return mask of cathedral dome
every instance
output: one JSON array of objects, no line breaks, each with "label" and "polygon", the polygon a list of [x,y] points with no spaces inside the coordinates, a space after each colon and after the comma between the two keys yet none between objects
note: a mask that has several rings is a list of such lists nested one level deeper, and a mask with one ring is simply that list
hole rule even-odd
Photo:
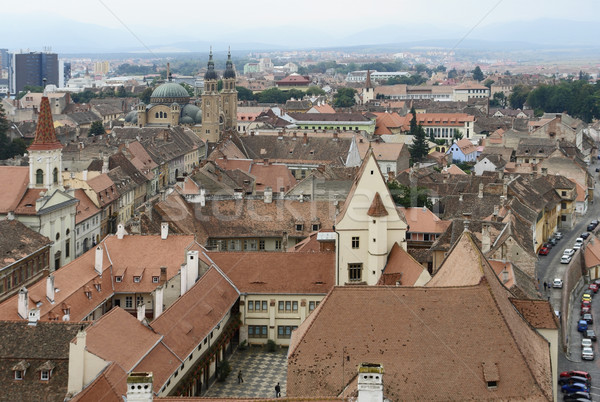
[{"label": "cathedral dome", "polygon": [[189,101],[189,95],[186,89],[182,86],[178,84],[170,82],[167,82],[157,87],[152,93],[151,98],[152,103],[166,103],[170,104],[174,102],[181,103],[184,99]]},{"label": "cathedral dome", "polygon": [[201,124],[202,122],[202,110],[199,110],[196,115],[195,118],[195,120],[197,124]]},{"label": "cathedral dome", "polygon": [[193,118],[188,116],[185,116],[181,118],[180,123],[182,124],[189,125],[193,125],[195,123]]},{"label": "cathedral dome", "polygon": [[191,119],[195,119],[196,115],[200,109],[198,106],[192,104],[188,104],[183,107],[182,112],[182,116],[187,116],[193,118]]}]

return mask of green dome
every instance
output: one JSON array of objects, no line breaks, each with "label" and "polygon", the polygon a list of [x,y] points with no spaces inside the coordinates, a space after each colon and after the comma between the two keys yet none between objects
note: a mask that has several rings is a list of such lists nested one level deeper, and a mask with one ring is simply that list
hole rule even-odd
[{"label": "green dome", "polygon": [[199,110],[196,115],[195,120],[197,124],[201,124],[202,122],[202,110]]},{"label": "green dome", "polygon": [[194,124],[194,119],[188,116],[184,116],[180,121],[181,124],[191,125]]},{"label": "green dome", "polygon": [[191,104],[188,104],[183,107],[182,112],[182,116],[188,116],[192,118],[194,120],[200,108],[195,105]]},{"label": "green dome", "polygon": [[170,82],[159,85],[153,92],[150,99],[154,102],[155,99],[162,99],[185,98],[189,99],[189,95],[186,89],[182,86],[175,83]]}]

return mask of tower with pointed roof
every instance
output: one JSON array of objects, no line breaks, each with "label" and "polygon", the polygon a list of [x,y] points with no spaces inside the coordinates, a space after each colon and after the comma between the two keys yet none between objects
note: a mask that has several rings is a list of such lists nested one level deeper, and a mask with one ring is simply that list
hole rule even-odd
[{"label": "tower with pointed roof", "polygon": [[367,70],[367,73],[365,86],[362,90],[362,100],[363,104],[365,104],[369,101],[375,99],[374,88],[371,82],[371,74],[370,70]]},{"label": "tower with pointed roof", "polygon": [[224,117],[224,123],[223,130],[235,130],[237,127],[237,99],[236,80],[236,76],[231,58],[231,53],[229,50],[225,71],[223,75],[223,90],[221,93],[222,108]]},{"label": "tower with pointed roof", "polygon": [[62,151],[63,145],[58,141],[55,131],[48,97],[43,96],[40,105],[40,111],[34,141],[28,148],[29,160],[29,188],[45,189],[48,191],[62,188],[62,179],[61,175],[62,165]]},{"label": "tower with pointed roof", "polygon": [[218,75],[215,70],[212,52],[212,47],[209,55],[208,68],[204,78],[204,90],[202,96],[202,130],[203,138],[210,142],[217,142],[219,139],[220,129],[220,125],[222,122],[222,117],[220,114],[220,96],[218,90]]},{"label": "tower with pointed roof", "polygon": [[336,218],[335,230],[337,234],[336,248],[339,252],[336,261],[336,285],[350,285],[357,284],[376,285],[379,280],[393,246],[397,243],[406,250],[406,235],[407,225],[400,215],[376,160],[372,149],[369,149],[344,204]]}]

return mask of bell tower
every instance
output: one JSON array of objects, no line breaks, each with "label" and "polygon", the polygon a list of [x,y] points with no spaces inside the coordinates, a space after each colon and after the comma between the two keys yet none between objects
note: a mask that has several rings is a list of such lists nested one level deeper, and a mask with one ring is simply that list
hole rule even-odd
[{"label": "bell tower", "polygon": [[217,86],[218,84],[218,76],[214,68],[214,64],[211,47],[209,56],[208,69],[204,77],[204,88],[202,96],[202,133],[204,138],[209,142],[217,142],[219,138],[220,107],[219,106],[220,97]]},{"label": "bell tower", "polygon": [[226,67],[223,77],[223,90],[221,94],[222,106],[224,117],[224,130],[237,130],[237,99],[236,80],[236,76],[231,58],[231,53],[229,49]]},{"label": "bell tower", "polygon": [[62,151],[63,145],[58,141],[55,131],[48,97],[44,96],[41,99],[39,116],[34,141],[28,148],[29,158],[29,188],[45,189],[48,191],[62,188],[63,183],[61,174],[62,166]]}]

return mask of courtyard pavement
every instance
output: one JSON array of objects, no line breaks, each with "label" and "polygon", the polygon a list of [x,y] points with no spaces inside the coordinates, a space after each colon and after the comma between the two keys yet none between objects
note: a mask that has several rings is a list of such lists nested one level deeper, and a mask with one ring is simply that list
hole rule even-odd
[{"label": "courtyard pavement", "polygon": [[[225,382],[215,382],[203,397],[255,398],[275,398],[275,386],[279,381],[283,398],[286,394],[287,364],[287,349],[279,349],[275,352],[267,353],[266,348],[261,347],[252,346],[243,351],[237,350],[231,357],[229,361],[231,368],[231,372]],[[238,384],[238,372],[242,370],[243,383]]]}]

